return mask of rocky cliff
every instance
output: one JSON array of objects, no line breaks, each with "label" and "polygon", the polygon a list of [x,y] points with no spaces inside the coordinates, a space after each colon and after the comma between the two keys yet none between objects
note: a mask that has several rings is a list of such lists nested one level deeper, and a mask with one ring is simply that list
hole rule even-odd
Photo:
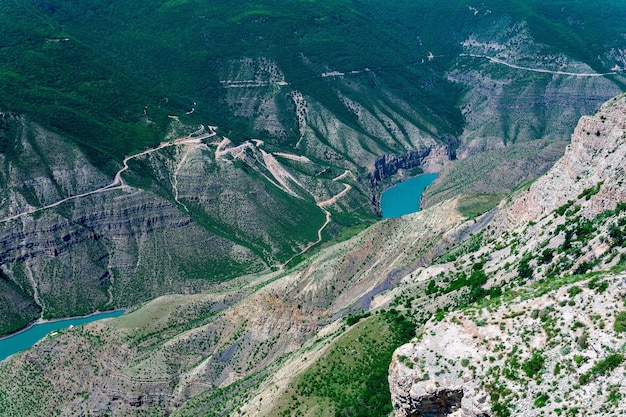
[{"label": "rocky cliff", "polygon": [[[13,331],[40,317],[51,318],[123,306],[134,310],[121,319],[61,332],[0,365],[0,415],[198,415],[389,414],[391,406],[384,381],[391,352],[434,312],[436,319],[427,326],[473,346],[466,335],[449,327],[473,316],[484,357],[449,358],[421,352],[425,362],[403,349],[394,362],[405,393],[393,397],[408,414],[509,413],[528,410],[528,399],[516,383],[499,386],[496,379],[517,379],[532,395],[534,408],[568,415],[578,411],[554,392],[542,382],[559,383],[541,372],[549,364],[557,374],[574,361],[564,380],[607,392],[605,408],[625,397],[614,376],[622,364],[616,347],[618,310],[586,316],[590,308],[614,298],[624,260],[623,150],[621,146],[623,99],[582,123],[565,160],[537,183],[520,185],[545,172],[561,155],[577,120],[625,88],[624,5],[606,1],[599,14],[590,2],[500,1],[465,2],[415,1],[240,2],[107,0],[103,1],[41,0],[0,6],[0,98],[0,334]],[[443,173],[426,198],[431,209],[407,218],[376,222],[376,203],[380,189],[420,170]],[[529,283],[540,293],[538,312],[500,309]],[[550,332],[554,311],[581,316],[579,320],[562,319],[577,341]],[[485,311],[446,315],[446,311],[479,302],[499,318],[496,325]],[[546,335],[545,341],[507,333],[521,328]],[[562,343],[564,361],[553,360],[557,343]],[[494,342],[483,330],[508,332]],[[433,373],[409,373],[422,365]],[[466,389],[476,373],[483,381]],[[427,333],[421,339],[437,351]],[[610,271],[595,281],[589,275]]]},{"label": "rocky cliff", "polygon": [[395,351],[389,375],[396,416],[494,416],[559,414],[563,412],[601,416],[624,407],[625,394],[619,381],[623,372],[622,319],[625,254],[626,182],[623,161],[626,156],[626,95],[605,103],[597,114],[582,118],[563,157],[544,176],[502,203],[483,233],[474,239],[478,246],[466,246],[453,257],[455,261],[425,268],[412,274],[423,282],[430,280],[429,294],[449,294],[475,279],[471,292],[453,300],[452,305],[470,305],[447,314],[442,311],[422,329],[417,339]]},{"label": "rocky cliff", "polygon": [[587,415],[608,415],[624,408],[622,379],[624,367],[623,344],[623,292],[626,276],[622,274],[609,274],[579,280],[560,286],[551,283],[537,284],[508,301],[467,308],[452,313],[442,320],[429,322],[415,341],[396,350],[389,374],[396,416],[490,416],[521,415],[526,416],[557,415],[561,412],[575,412]]},{"label": "rocky cliff", "polygon": [[[374,300],[390,289],[408,270],[427,263],[433,256],[431,250],[464,219],[455,212],[455,203],[451,202],[414,215],[379,223],[351,239],[323,250],[291,271],[244,277],[222,284],[219,292],[194,295],[175,295],[160,297],[115,321],[96,322],[86,327],[66,330],[39,343],[33,350],[12,356],[0,366],[0,373],[16,382],[0,390],[0,412],[4,415],[46,415],[46,410],[59,410],[68,415],[75,413],[108,413],[130,416],[157,410],[160,414],[189,415],[227,415],[244,406],[249,415],[272,415],[271,404],[278,403],[295,374],[294,368],[305,369],[313,359],[323,354],[323,349],[345,330],[341,316],[375,308]],[[46,387],[36,393],[24,394],[29,386]]]},{"label": "rocky cliff", "polygon": [[584,208],[586,215],[593,216],[605,210],[615,208],[616,204],[624,200],[626,193],[625,175],[622,161],[626,154],[626,110],[623,96],[606,102],[594,116],[582,116],[577,126],[564,156],[543,176],[533,183],[527,193],[523,194],[497,216],[496,222],[504,228],[539,219],[569,201],[575,201],[582,192],[585,198]]},{"label": "rocky cliff", "polygon": [[[0,155],[0,182],[5,191],[0,202],[0,269],[5,287],[6,308],[0,319],[0,333],[15,330],[38,317],[50,318],[84,314],[96,310],[132,305],[169,292],[186,293],[211,288],[218,282],[263,269],[285,261],[321,240],[317,230],[325,226],[325,214],[315,203],[327,200],[338,194],[349,202],[367,199],[352,176],[334,181],[344,170],[318,166],[307,159],[284,154],[282,161],[250,143],[241,148],[218,136],[210,143],[209,129],[188,142],[149,151],[128,161],[129,169],[110,163],[106,170],[94,166],[81,150],[64,137],[43,128],[22,116],[6,112],[2,117],[2,138],[5,145]],[[169,141],[188,135],[191,130],[175,123]],[[326,168],[328,177],[315,177]],[[352,212],[349,203],[343,206],[345,211]]]},{"label": "rocky cliff", "polygon": [[[569,166],[568,176],[553,171],[507,198],[499,208],[468,222],[458,211],[459,198],[412,215],[375,224],[350,240],[325,248],[291,270],[281,270],[272,274],[245,276],[213,287],[215,292],[192,295],[169,295],[155,300],[121,318],[62,332],[39,343],[34,349],[13,356],[0,366],[0,373],[15,383],[0,390],[3,415],[43,414],[50,409],[66,413],[112,413],[133,416],[145,412],[180,415],[274,415],[297,410],[333,414],[338,408],[328,397],[312,397],[316,402],[300,403],[312,386],[302,385],[301,375],[311,369],[325,369],[324,356],[334,350],[342,358],[353,353],[355,344],[375,340],[367,321],[353,333],[340,318],[348,314],[391,307],[413,315],[418,324],[431,318],[413,342],[399,348],[393,358],[388,381],[397,415],[431,415],[500,416],[580,408],[597,414],[621,405],[626,396],[616,380],[623,371],[620,325],[623,269],[626,264],[624,171],[618,162],[623,157],[626,96],[609,103],[581,125],[605,125],[604,133],[587,135],[581,128],[558,167]],[[220,171],[240,162],[271,179],[286,194],[303,192],[307,162],[290,154],[275,154],[273,160],[262,145],[249,142],[236,146],[221,138],[214,148],[183,148],[169,154],[194,166],[221,161]],[[192,171],[178,170],[178,203],[186,205],[203,198]],[[149,162],[157,174],[167,172],[168,153],[150,155]],[[539,213],[530,222],[519,220],[524,201],[538,201],[527,209]],[[565,195],[553,201],[541,191],[558,185]],[[576,398],[589,398],[600,389],[606,396],[577,406]],[[587,161],[588,147],[609,161]],[[584,178],[595,162],[603,178]],[[387,334],[375,315],[371,327]],[[31,386],[44,387],[36,392],[28,391]]]}]

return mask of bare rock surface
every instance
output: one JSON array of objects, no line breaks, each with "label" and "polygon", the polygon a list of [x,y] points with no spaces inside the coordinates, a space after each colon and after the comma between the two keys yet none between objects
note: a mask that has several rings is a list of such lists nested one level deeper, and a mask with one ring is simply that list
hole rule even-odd
[{"label": "bare rock surface", "polygon": [[543,176],[533,183],[527,193],[522,195],[498,214],[494,222],[502,228],[538,219],[570,200],[574,200],[585,190],[599,185],[598,193],[589,196],[585,205],[588,214],[597,214],[606,209],[614,208],[626,193],[626,174],[623,162],[626,157],[626,99],[622,96],[610,101],[603,105],[599,112],[592,116],[582,116],[563,157]]},{"label": "bare rock surface", "polygon": [[[609,286],[600,293],[590,287],[589,279],[546,291],[545,295],[534,297],[532,292],[543,292],[535,288],[510,301],[481,308],[469,308],[452,313],[440,321],[430,321],[416,340],[395,350],[389,376],[396,416],[477,416],[497,416],[504,405],[515,415],[531,416],[552,415],[564,405],[588,415],[600,416],[624,406],[624,388],[621,383],[624,366],[621,357],[623,336],[613,328],[614,317],[623,310],[623,293],[626,283],[626,274],[603,276]],[[598,371],[609,358],[619,358],[620,364],[607,371]]]},{"label": "bare rock surface", "polygon": [[[483,245],[460,254],[455,261],[418,269],[404,279],[406,285],[432,280],[433,292],[442,291],[459,277],[479,271],[489,278],[486,287],[499,288],[505,293],[493,299],[488,298],[457,311],[438,314],[426,324],[417,338],[396,350],[390,369],[389,379],[396,416],[450,416],[557,415],[567,408],[588,415],[607,415],[626,406],[626,395],[622,383],[624,369],[623,336],[618,317],[625,314],[624,299],[625,278],[623,267],[626,257],[621,237],[625,223],[626,179],[623,162],[626,157],[626,95],[607,102],[596,115],[582,118],[563,157],[546,174],[502,204],[484,232]],[[593,270],[596,275],[583,275]]]}]

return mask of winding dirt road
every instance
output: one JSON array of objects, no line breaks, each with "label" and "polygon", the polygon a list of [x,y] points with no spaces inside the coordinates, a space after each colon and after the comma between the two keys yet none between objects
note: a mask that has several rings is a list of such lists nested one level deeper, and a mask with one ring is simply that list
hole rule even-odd
[{"label": "winding dirt road", "polygon": [[123,161],[123,166],[115,175],[113,180],[110,184],[91,191],[68,197],[51,204],[37,208],[34,208],[21,213],[10,216],[0,220],[0,224],[9,222],[25,216],[56,207],[66,202],[77,199],[100,193],[130,188],[123,180],[122,174],[129,169],[129,161],[152,153],[167,147],[201,143],[202,140],[215,136],[217,134],[212,128],[209,132],[201,134],[197,136],[188,136],[177,139],[171,142],[163,142],[158,147],[149,149],[145,151],[126,157]]},{"label": "winding dirt road", "polygon": [[488,59],[491,62],[502,65],[512,68],[521,70],[534,72],[541,73],[547,73],[557,75],[571,76],[578,77],[600,77],[617,74],[617,72],[601,73],[577,73],[562,71],[555,71],[546,69],[527,67],[511,64],[505,61],[499,59],[484,55],[470,54],[460,54],[460,56]]},{"label": "winding dirt road", "polygon": [[[193,136],[192,135],[177,139],[171,142],[164,142],[153,148],[126,157],[122,162],[122,166],[116,173],[111,183],[105,186],[80,194],[64,198],[54,203],[50,204],[0,219],[0,224],[5,223],[39,212],[56,207],[64,203],[96,194],[119,190],[127,190],[131,188],[123,179],[124,172],[128,171],[130,161],[153,153],[167,147],[200,144],[204,140],[216,135],[216,128],[210,126],[208,132]],[[310,243],[284,263],[276,266],[280,271],[295,258],[304,254],[323,240],[322,235],[324,230],[331,221],[332,215],[325,207],[334,204],[351,190],[352,186],[342,182],[344,186],[343,190],[337,194],[323,201],[316,201],[316,205],[325,213],[325,221],[317,232],[318,239]],[[245,143],[236,147],[224,149],[232,142],[225,137],[222,141],[211,143],[217,146],[215,153],[215,158],[218,162],[225,154],[232,154],[235,158],[240,157],[246,146],[256,146],[249,143]],[[269,154],[263,152],[266,165],[270,165],[272,174],[281,177],[287,174],[304,189],[307,189],[300,184],[286,172],[282,174],[275,165],[281,165]],[[178,199],[177,176],[188,154],[185,154],[177,166],[174,176],[175,200],[185,207]],[[308,158],[291,154],[277,153],[278,156],[305,162],[311,162]],[[351,171],[347,170],[332,180],[338,182],[350,175],[354,176]],[[268,164],[268,158],[273,162]],[[279,188],[284,188],[279,185],[275,184]],[[312,195],[310,191],[306,190]]]}]

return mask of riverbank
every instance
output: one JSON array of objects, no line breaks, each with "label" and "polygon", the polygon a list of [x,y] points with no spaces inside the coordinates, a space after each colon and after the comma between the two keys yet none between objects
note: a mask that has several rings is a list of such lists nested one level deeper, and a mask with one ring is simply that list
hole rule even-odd
[{"label": "riverbank", "polygon": [[127,310],[121,309],[102,312],[95,312],[88,315],[75,317],[48,320],[40,319],[19,331],[0,338],[0,361],[2,361],[11,355],[18,352],[29,348],[51,333],[59,330],[84,324],[103,319],[121,316]]},{"label": "riverbank", "polygon": [[69,320],[80,319],[86,319],[91,317],[95,315],[106,314],[116,312],[122,312],[118,315],[124,314],[123,313],[128,310],[124,309],[117,309],[113,310],[98,311],[81,316],[77,316],[60,318],[50,319],[44,319],[40,318],[30,323],[25,327],[10,333],[0,336],[0,342],[6,339],[17,335],[30,329],[34,326],[42,324],[52,323]]}]

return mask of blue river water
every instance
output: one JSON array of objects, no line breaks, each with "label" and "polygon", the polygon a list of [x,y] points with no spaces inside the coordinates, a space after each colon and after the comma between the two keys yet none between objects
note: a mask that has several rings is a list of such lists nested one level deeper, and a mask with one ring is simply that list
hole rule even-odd
[{"label": "blue river water", "polygon": [[383,219],[394,217],[400,217],[403,215],[416,212],[420,210],[420,203],[422,194],[425,188],[433,182],[436,178],[438,174],[424,174],[406,180],[383,192],[381,200],[381,207]]},{"label": "blue river water", "polygon": [[98,313],[88,316],[65,319],[36,324],[25,330],[10,336],[0,339],[0,362],[9,356],[20,351],[27,349],[53,331],[83,324],[106,318],[119,316],[123,314],[125,310],[115,310],[106,312]]}]

